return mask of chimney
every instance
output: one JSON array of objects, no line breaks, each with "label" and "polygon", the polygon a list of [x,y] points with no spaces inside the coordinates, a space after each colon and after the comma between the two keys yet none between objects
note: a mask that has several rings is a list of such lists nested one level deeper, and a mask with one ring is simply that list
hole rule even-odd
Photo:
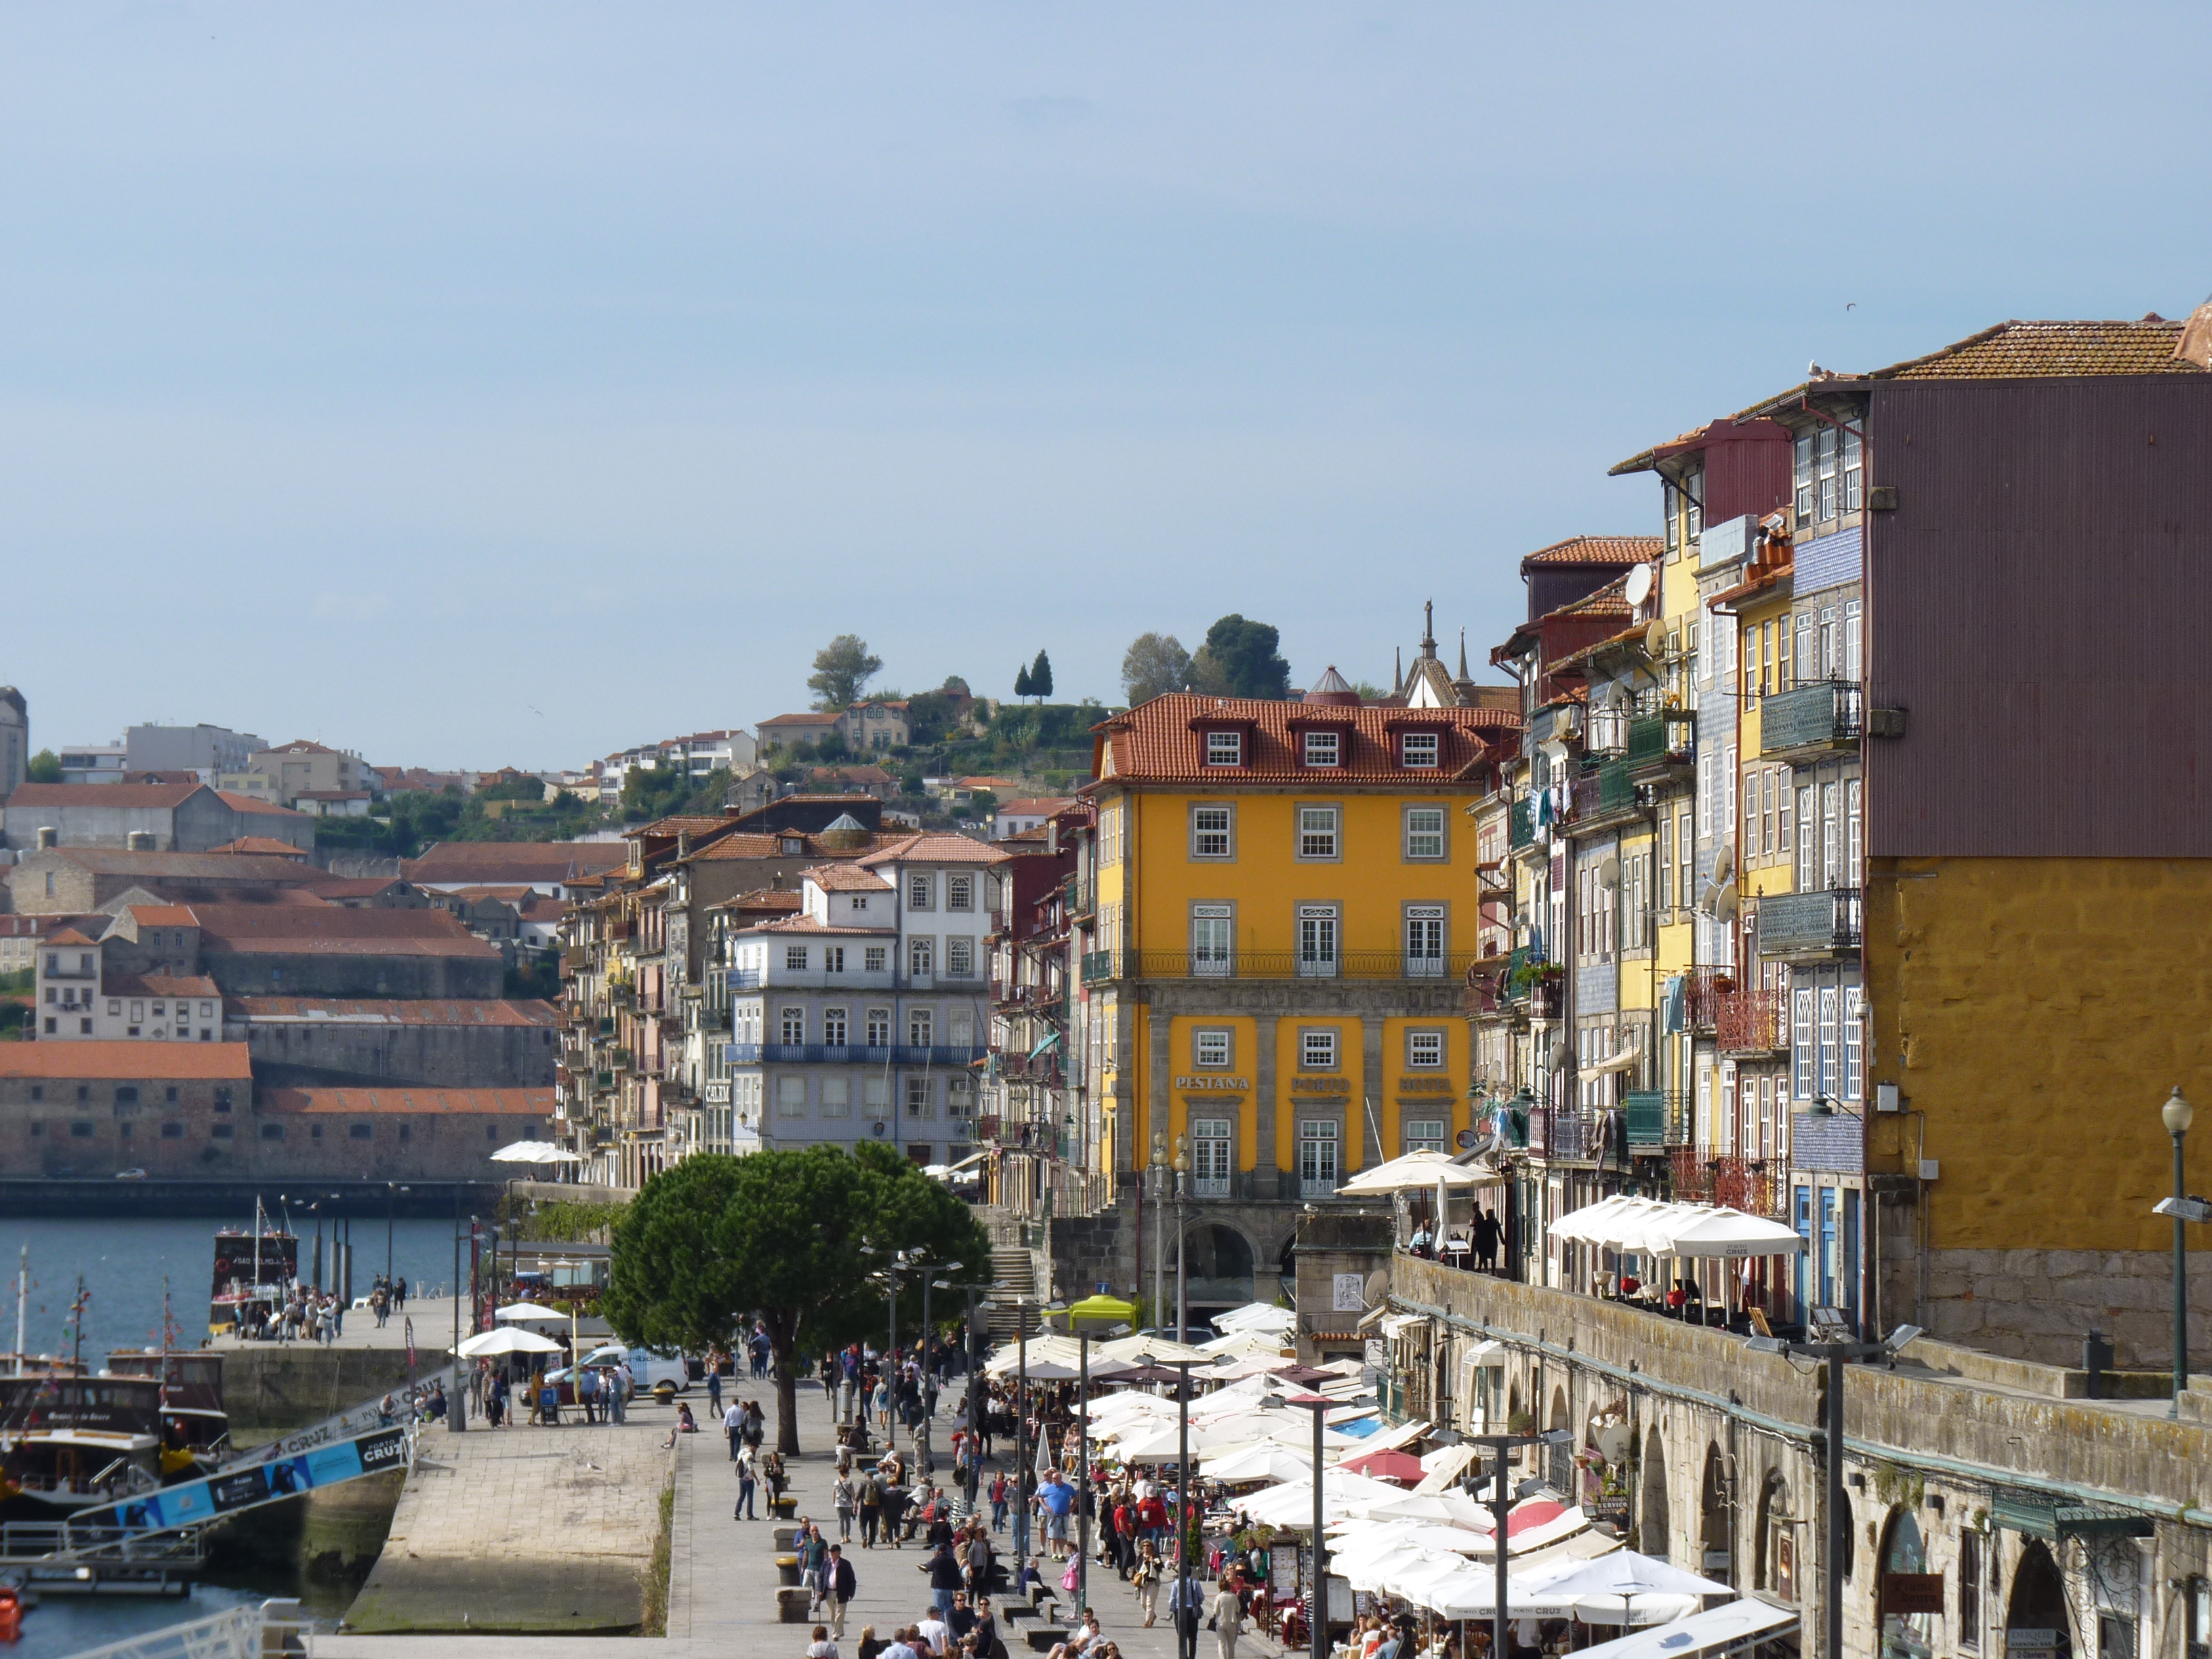
[{"label": "chimney", "polygon": [[689,858],[690,852],[690,836],[688,830],[679,830],[677,837],[677,856],[679,860]]},{"label": "chimney", "polygon": [[58,830],[54,826],[40,826],[36,832],[36,842],[38,848],[43,850],[54,848],[58,844]]},{"label": "chimney", "polygon": [[126,836],[127,849],[135,852],[151,852],[155,850],[155,836],[153,832],[143,830],[129,831]]}]

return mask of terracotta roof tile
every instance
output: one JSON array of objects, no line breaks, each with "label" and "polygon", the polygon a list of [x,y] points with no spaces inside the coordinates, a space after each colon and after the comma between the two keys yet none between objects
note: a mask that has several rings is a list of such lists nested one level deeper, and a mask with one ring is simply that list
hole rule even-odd
[{"label": "terracotta roof tile", "polygon": [[136,1040],[79,1040],[0,1044],[0,1079],[113,1080],[156,1080],[199,1079],[233,1081],[251,1081],[249,1046],[242,1042],[183,1043]]},{"label": "terracotta roof tile", "polygon": [[447,999],[416,1000],[356,1000],[251,995],[227,999],[226,1012],[258,1022],[293,1021],[436,1026],[551,1027],[558,1016],[551,1004],[539,1000]]},{"label": "terracotta roof tile", "polygon": [[550,1088],[518,1088],[441,1089],[380,1086],[370,1088],[262,1089],[258,1097],[263,1110],[289,1114],[368,1115],[381,1114],[536,1116],[551,1118],[556,1091]]},{"label": "terracotta roof tile", "polygon": [[204,787],[195,779],[189,781],[159,784],[118,783],[86,784],[26,782],[19,785],[5,803],[9,808],[90,806],[147,809],[173,808]]},{"label": "terracotta roof tile", "polygon": [[805,878],[826,891],[893,891],[893,883],[874,872],[849,864],[831,864],[811,868],[803,872]]},{"label": "terracotta roof tile", "polygon": [[927,832],[900,838],[890,845],[856,860],[864,867],[888,862],[995,864],[1005,861],[1008,855],[988,844],[957,834]]},{"label": "terracotta roof tile", "polygon": [[1644,562],[1658,556],[1664,550],[1662,538],[1647,536],[1582,536],[1570,538],[1526,555],[1520,560],[1520,568],[1524,571],[1538,568],[1597,564],[1620,566]]},{"label": "terracotta roof tile", "polygon": [[496,957],[495,948],[475,937],[444,909],[361,909],[329,906],[214,904],[195,907],[207,950],[216,951],[297,954]]},{"label": "terracotta roof tile", "polygon": [[1925,356],[1875,370],[1869,379],[1900,380],[2047,378],[2206,373],[2196,364],[2173,356],[2185,325],[2154,317],[2131,321],[2010,320]]},{"label": "terracotta roof tile", "polygon": [[303,860],[308,857],[307,852],[289,843],[263,836],[245,836],[212,849],[215,853],[230,854],[265,854]]},{"label": "terracotta roof tile", "polygon": [[159,974],[138,975],[109,975],[103,980],[102,994],[112,996],[143,996],[215,999],[222,994],[213,979],[198,975],[188,976]]},{"label": "terracotta roof tile", "polygon": [[215,791],[220,799],[239,812],[264,816],[279,816],[290,819],[304,819],[307,816],[271,802],[259,799],[249,795],[225,791]]},{"label": "terracotta roof tile", "polygon": [[416,860],[401,860],[401,875],[416,883],[567,882],[571,877],[618,869],[628,863],[628,848],[622,842],[448,842],[434,844]]},{"label": "terracotta roof tile", "polygon": [[[1164,694],[1093,729],[1112,747],[1114,777],[1101,781],[1235,787],[1243,783],[1385,784],[1420,790],[1435,789],[1479,754],[1485,737],[1516,730],[1520,720],[1512,711],[1486,708],[1405,709],[1377,707],[1333,708],[1325,711],[1330,725],[1348,730],[1338,767],[1307,768],[1292,724],[1312,720],[1316,711],[1297,702],[1218,698],[1195,694]],[[1249,735],[1244,765],[1233,767],[1204,765],[1203,726],[1209,723],[1242,726]],[[1441,738],[1438,767],[1407,769],[1399,764],[1399,730],[1436,730]]]},{"label": "terracotta roof tile", "polygon": [[796,933],[844,936],[893,937],[896,930],[888,926],[878,928],[838,926],[823,922],[810,916],[801,915],[761,924],[738,931],[751,933]]},{"label": "terracotta roof tile", "polygon": [[191,908],[185,905],[167,904],[163,905],[136,905],[129,908],[137,926],[148,927],[198,927],[198,919]]}]

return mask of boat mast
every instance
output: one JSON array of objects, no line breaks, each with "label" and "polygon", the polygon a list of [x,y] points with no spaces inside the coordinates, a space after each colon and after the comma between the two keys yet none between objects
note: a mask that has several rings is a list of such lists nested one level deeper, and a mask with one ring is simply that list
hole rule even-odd
[{"label": "boat mast", "polygon": [[86,1296],[81,1271],[77,1277],[76,1294],[70,1305],[73,1342],[73,1370],[79,1377],[82,1376],[82,1322]]},{"label": "boat mast", "polygon": [[15,1376],[25,1376],[25,1356],[27,1304],[27,1242],[22,1245],[19,1271],[15,1334]]}]

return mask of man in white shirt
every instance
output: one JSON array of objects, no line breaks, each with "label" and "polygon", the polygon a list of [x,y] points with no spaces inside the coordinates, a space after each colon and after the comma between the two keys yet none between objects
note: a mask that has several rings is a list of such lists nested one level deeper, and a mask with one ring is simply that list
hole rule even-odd
[{"label": "man in white shirt", "polygon": [[929,1653],[941,1659],[947,1650],[950,1635],[949,1627],[933,1607],[915,1626],[917,1635],[926,1644]]},{"label": "man in white shirt", "polygon": [[723,1425],[729,1444],[731,1460],[734,1462],[738,1460],[744,1440],[743,1431],[745,1420],[744,1413],[740,1405],[734,1399],[723,1418]]}]

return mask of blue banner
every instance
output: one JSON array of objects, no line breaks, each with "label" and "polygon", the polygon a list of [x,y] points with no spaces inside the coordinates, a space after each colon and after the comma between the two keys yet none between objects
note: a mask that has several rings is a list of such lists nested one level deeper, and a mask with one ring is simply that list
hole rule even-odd
[{"label": "blue banner", "polygon": [[407,1429],[393,1427],[317,1447],[300,1455],[238,1468],[71,1516],[72,1530],[90,1527],[127,1534],[157,1532],[206,1523],[222,1515],[405,1466]]}]

